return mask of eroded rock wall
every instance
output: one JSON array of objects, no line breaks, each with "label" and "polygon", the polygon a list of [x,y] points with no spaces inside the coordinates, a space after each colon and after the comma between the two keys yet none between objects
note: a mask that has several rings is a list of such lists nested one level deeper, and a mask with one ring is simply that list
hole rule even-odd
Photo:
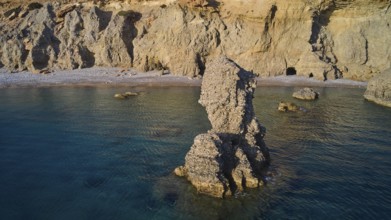
[{"label": "eroded rock wall", "polygon": [[343,78],[366,81],[390,67],[391,53],[391,17],[390,2],[383,0],[326,0],[318,1],[296,0],[253,0],[189,1],[185,0],[115,1],[63,1],[50,4],[40,0],[33,4],[31,0],[23,3],[1,1],[0,30],[0,64],[13,71],[28,69],[35,72],[48,70],[82,68],[96,66],[134,67],[143,71],[155,69],[168,69],[173,74],[193,77],[203,75],[207,62],[223,55],[230,57],[242,67],[260,76],[274,76],[288,73],[323,79]]},{"label": "eroded rock wall", "polygon": [[384,106],[391,107],[391,69],[389,69],[371,79],[368,83],[367,89],[364,95],[365,99],[372,101],[376,103]]}]

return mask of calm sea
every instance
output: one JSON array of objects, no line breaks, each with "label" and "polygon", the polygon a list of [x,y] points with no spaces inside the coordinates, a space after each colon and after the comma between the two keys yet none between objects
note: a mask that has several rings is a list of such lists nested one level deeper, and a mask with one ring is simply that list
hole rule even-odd
[{"label": "calm sea", "polygon": [[[314,102],[294,101],[305,108],[308,112],[290,113],[281,113],[276,110],[279,100],[292,101],[291,95],[295,88],[287,87],[266,87],[257,89],[254,101],[257,116],[267,129],[266,142],[271,151],[272,164],[267,186],[259,189],[249,190],[233,198],[221,200],[197,194],[192,186],[185,180],[172,175],[172,169],[182,164],[195,136],[199,133],[206,132],[210,127],[205,111],[198,103],[199,88],[56,88],[0,89],[0,219],[65,219],[250,219],[391,219],[391,110],[363,100],[363,89],[329,88],[318,88],[321,95],[319,100]],[[129,90],[141,92],[139,96],[123,100],[115,100],[112,94]]]}]

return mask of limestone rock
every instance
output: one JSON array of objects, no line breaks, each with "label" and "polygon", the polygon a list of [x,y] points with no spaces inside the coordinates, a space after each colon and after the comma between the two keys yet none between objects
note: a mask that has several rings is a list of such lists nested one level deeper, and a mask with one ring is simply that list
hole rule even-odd
[{"label": "limestone rock", "polygon": [[68,4],[70,5],[65,5],[60,9],[56,12],[56,17],[61,18],[65,17],[66,14],[74,10],[77,6],[77,4]]},{"label": "limestone rock", "polygon": [[133,60],[133,46],[132,42],[136,35],[134,25],[135,20],[132,20],[132,17],[142,16],[138,13],[129,11],[127,12],[120,12],[113,16],[111,20],[105,30],[102,37],[102,50],[100,53],[101,56],[100,59],[103,64],[107,66],[127,67],[132,66]]},{"label": "limestone rock", "polygon": [[201,90],[200,104],[205,107],[210,121],[212,125],[212,129],[207,133],[198,135],[194,140],[194,143],[190,150],[187,154],[185,160],[185,165],[176,169],[175,173],[180,176],[186,176],[189,181],[197,188],[198,192],[221,198],[235,193],[241,191],[247,187],[254,188],[263,184],[262,179],[262,174],[264,170],[270,162],[270,158],[268,150],[263,140],[265,134],[265,130],[260,124],[255,116],[252,102],[254,90],[256,86],[256,82],[253,74],[244,70],[228,59],[223,57],[208,63],[203,80]]},{"label": "limestone rock", "polygon": [[292,96],[295,98],[303,100],[314,100],[319,98],[319,93],[315,91],[311,88],[303,88],[298,91],[294,92]]},{"label": "limestone rock", "polygon": [[25,70],[25,60],[27,55],[27,51],[26,51],[22,42],[17,40],[12,40],[12,39],[7,41],[7,43],[3,44],[1,50],[1,63],[8,69],[12,71],[21,71]]},{"label": "limestone rock", "polygon": [[[390,2],[382,0],[325,0],[319,1],[297,0],[268,0],[240,1],[223,0],[219,1],[161,0],[116,1],[112,0],[100,1],[74,0],[50,2],[25,0],[27,1],[6,1],[0,5],[0,33],[1,61],[8,70],[19,71],[26,69],[32,71],[82,68],[96,66],[112,66],[124,68],[134,67],[143,71],[156,70],[167,70],[174,75],[181,75],[194,78],[203,75],[207,62],[222,56],[229,57],[242,67],[253,72],[258,76],[275,76],[289,73],[324,80],[341,78],[366,81],[390,67],[391,51],[391,17]],[[30,42],[24,45],[26,38]]]},{"label": "limestone rock", "polygon": [[296,105],[297,104],[291,102],[287,102],[281,101],[278,106],[278,111],[284,112],[288,112],[290,111],[294,112],[299,111],[300,107]]},{"label": "limestone rock", "polygon": [[384,106],[391,107],[391,69],[388,69],[381,74],[371,79],[368,83],[367,89],[364,95],[364,97],[368,100]]},{"label": "limestone rock", "polygon": [[220,42],[219,29],[225,27],[217,14],[209,14],[210,18],[204,17],[198,12],[188,8],[184,8],[179,5],[173,5],[164,9],[160,9],[156,12],[148,17],[143,17],[137,25],[139,31],[139,35],[134,41],[134,67],[143,71],[147,71],[155,69],[169,69],[172,74],[177,75],[182,75],[190,77],[195,77],[198,75],[202,75],[205,69],[205,57],[217,48]]},{"label": "limestone rock", "polygon": [[54,23],[53,8],[50,4],[46,4],[38,10],[36,14],[29,14],[26,18],[26,20],[35,20],[35,25],[28,26],[24,29],[27,34],[29,39],[31,39],[31,49],[28,54],[27,58],[25,62],[27,67],[30,71],[38,73],[43,70],[47,70],[53,69],[55,63],[57,59],[58,52],[57,48],[59,43],[58,39],[54,35]]},{"label": "limestone rock", "polygon": [[81,30],[83,26],[82,23],[82,18],[79,11],[76,10],[72,11],[77,6],[73,5],[67,11],[63,11],[56,16],[58,17],[61,15],[64,20],[61,29],[57,34],[58,38],[61,42],[60,47],[60,51],[58,63],[61,69],[69,68],[73,69],[93,66],[86,64],[93,58],[86,56],[82,56],[88,53],[82,53],[83,50],[86,50],[79,36]]},{"label": "limestone rock", "polygon": [[124,93],[116,93],[114,96],[114,98],[121,99],[125,99],[130,97],[131,96],[136,96],[139,94],[135,92],[126,92]]}]

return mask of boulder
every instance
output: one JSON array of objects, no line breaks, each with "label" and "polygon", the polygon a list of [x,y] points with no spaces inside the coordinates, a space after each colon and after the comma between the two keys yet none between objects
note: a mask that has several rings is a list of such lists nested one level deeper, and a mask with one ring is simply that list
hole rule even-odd
[{"label": "boulder", "polygon": [[391,107],[391,68],[379,75],[371,79],[368,83],[367,89],[364,95],[365,99],[372,101],[376,103],[384,106]]},{"label": "boulder", "polygon": [[319,98],[319,93],[315,91],[311,88],[303,88],[298,91],[294,92],[292,96],[295,98],[303,100],[314,100]]},{"label": "boulder", "polygon": [[268,149],[263,140],[266,128],[262,127],[255,115],[252,103],[253,95],[256,86],[256,82],[253,74],[244,70],[225,57],[221,57],[208,63],[203,79],[201,90],[200,104],[205,107],[210,121],[212,125],[212,129],[206,133],[196,136],[193,144],[185,159],[185,165],[177,168],[174,172],[179,176],[185,176],[196,188],[198,192],[212,196],[222,198],[244,190],[246,188],[256,188],[263,184],[263,172],[267,167],[270,161]]},{"label": "boulder", "polygon": [[114,98],[121,99],[125,99],[131,96],[136,96],[139,94],[135,92],[126,92],[124,93],[116,93],[114,96]]},{"label": "boulder", "polygon": [[278,110],[278,111],[285,112],[293,111],[294,112],[298,111],[300,107],[296,105],[297,104],[290,102],[286,102],[282,101],[279,103]]}]

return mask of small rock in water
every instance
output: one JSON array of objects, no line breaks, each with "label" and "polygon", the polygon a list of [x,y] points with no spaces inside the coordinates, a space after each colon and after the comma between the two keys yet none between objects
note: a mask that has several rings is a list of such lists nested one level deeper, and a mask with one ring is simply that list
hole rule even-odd
[{"label": "small rock in water", "polygon": [[307,110],[305,108],[298,106],[294,103],[290,102],[286,102],[282,101],[280,103],[279,102],[278,111],[285,112],[294,112],[301,111],[306,112]]},{"label": "small rock in water", "polygon": [[114,98],[121,99],[125,99],[126,97],[122,94],[118,94],[118,93],[114,95]]},{"label": "small rock in water", "polygon": [[293,112],[298,111],[299,107],[294,103],[281,101],[279,104],[278,109],[278,110],[284,112],[293,111],[295,111]]},{"label": "small rock in water", "polygon": [[136,96],[139,94],[135,92],[126,92],[124,93],[118,93],[114,95],[114,98],[121,99],[125,99],[131,96]]},{"label": "small rock in water", "polygon": [[126,97],[132,96],[136,96],[139,94],[135,92],[125,92],[123,95],[127,96]]},{"label": "small rock in water", "polygon": [[319,93],[315,91],[311,88],[304,88],[298,91],[294,92],[292,96],[295,98],[303,100],[314,100],[318,98],[319,97]]}]

